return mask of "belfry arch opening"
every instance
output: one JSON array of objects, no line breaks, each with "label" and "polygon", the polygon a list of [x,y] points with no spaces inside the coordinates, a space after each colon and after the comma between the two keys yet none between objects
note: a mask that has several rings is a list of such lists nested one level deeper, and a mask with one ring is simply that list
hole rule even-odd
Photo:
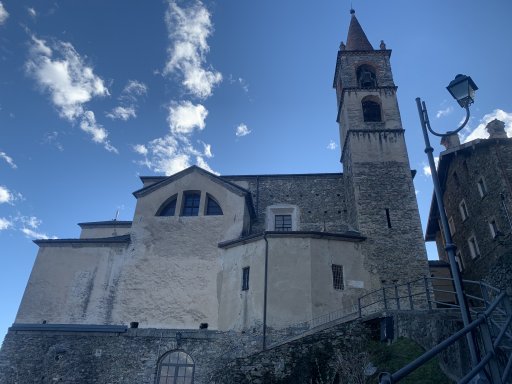
[{"label": "belfry arch opening", "polygon": [[359,66],[356,71],[358,87],[363,88],[377,88],[377,80],[376,73],[375,69],[371,66],[366,64],[362,64],[364,65]]},{"label": "belfry arch opening", "polygon": [[363,98],[361,102],[362,106],[363,118],[364,122],[382,122],[382,116],[380,99],[375,96],[368,96]]}]

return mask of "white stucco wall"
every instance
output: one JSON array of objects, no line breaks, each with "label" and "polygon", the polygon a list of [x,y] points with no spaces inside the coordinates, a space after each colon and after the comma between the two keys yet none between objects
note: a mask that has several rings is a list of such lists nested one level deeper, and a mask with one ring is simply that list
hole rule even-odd
[{"label": "white stucco wall", "polygon": [[112,297],[115,289],[115,285],[123,260],[125,245],[106,246],[98,245],[93,246],[73,245],[68,244],[60,246],[42,246],[39,251],[21,303],[15,321],[19,323],[40,323],[44,321],[51,323],[67,323],[78,324],[82,323],[97,324],[104,324],[111,323]]},{"label": "white stucco wall", "polygon": [[[364,267],[364,259],[360,251],[360,243],[323,238],[307,235],[302,237],[281,235],[277,236],[268,235],[268,282],[267,325],[279,328],[306,321],[321,315],[342,309],[348,313],[353,310],[358,297],[367,289],[371,289],[371,277]],[[265,240],[261,238],[246,244],[240,244],[224,249],[222,256],[222,284],[220,292],[219,328],[223,330],[234,329],[244,329],[263,324],[263,309]],[[332,280],[332,264],[343,265],[345,290],[334,290]],[[242,268],[250,266],[250,282],[248,291],[241,291]]]},{"label": "white stucco wall", "polygon": [[[239,238],[244,228],[246,210],[244,197],[229,190],[224,186],[197,172],[193,172],[138,199],[131,231],[132,244],[119,280],[119,285],[114,307],[113,316],[117,322],[127,323],[133,321],[139,322],[139,327],[188,328],[197,329],[201,323],[208,323],[210,329],[216,329],[218,322],[217,280],[219,269],[219,251],[217,244],[222,241],[235,238]],[[201,202],[198,216],[186,217],[179,216],[183,191],[201,191]],[[167,199],[176,194],[178,195],[175,217],[158,217],[154,215]],[[204,216],[205,193],[212,195],[220,205],[224,215],[214,216]]]}]

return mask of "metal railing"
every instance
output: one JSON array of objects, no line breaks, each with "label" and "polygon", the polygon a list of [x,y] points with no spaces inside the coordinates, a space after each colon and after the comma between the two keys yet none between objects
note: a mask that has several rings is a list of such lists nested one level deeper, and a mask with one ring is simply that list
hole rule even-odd
[{"label": "metal railing", "polygon": [[[464,384],[477,377],[493,384],[512,383],[512,306],[509,297],[503,292],[483,282],[464,280],[465,294],[471,313],[476,316],[475,320],[436,346],[393,374],[383,372],[379,377],[379,383],[384,384],[396,383],[456,342],[465,338],[470,332],[480,348],[478,363],[457,383]],[[447,310],[459,308],[451,279],[447,278],[430,278],[426,277],[411,282],[389,286],[370,292],[358,299],[358,316],[362,317],[385,310],[393,310],[440,309]]]}]

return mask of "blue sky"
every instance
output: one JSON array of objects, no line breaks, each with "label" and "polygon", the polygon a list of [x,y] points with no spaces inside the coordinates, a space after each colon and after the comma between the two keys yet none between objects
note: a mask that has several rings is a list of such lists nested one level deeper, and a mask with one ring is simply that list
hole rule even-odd
[{"label": "blue sky", "polygon": [[[79,236],[78,222],[109,220],[119,211],[119,220],[131,220],[135,201],[131,193],[140,187],[139,175],[170,174],[194,163],[219,174],[341,172],[335,96],[332,85],[337,49],[348,31],[350,2],[337,0],[306,1],[288,0],[271,1],[225,0],[184,1],[84,0],[0,0],[0,256],[3,262],[0,271],[0,339],[12,323],[37,252],[33,238],[70,238]],[[470,74],[480,88],[464,140],[482,136],[485,123],[496,117],[506,121],[507,129],[512,136],[512,108],[509,88],[512,84],[509,17],[512,12],[512,3],[505,1],[468,1],[353,0],[357,16],[374,48],[383,40],[392,51],[392,63],[412,169],[418,169],[415,184],[423,224],[428,213],[432,187],[424,168],[426,162],[415,102],[417,95],[426,100],[434,129],[455,129],[464,114],[444,89],[457,73]],[[429,247],[429,257],[436,257],[433,247]]]}]

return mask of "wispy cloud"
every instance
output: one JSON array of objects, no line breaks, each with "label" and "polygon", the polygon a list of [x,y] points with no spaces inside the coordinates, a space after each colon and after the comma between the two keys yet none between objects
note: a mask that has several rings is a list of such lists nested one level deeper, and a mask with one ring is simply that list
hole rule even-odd
[{"label": "wispy cloud", "polygon": [[17,167],[17,166],[14,162],[12,158],[4,152],[1,152],[0,150],[0,159],[2,159],[7,162],[7,163],[11,168],[16,169]]},{"label": "wispy cloud", "polygon": [[507,112],[500,109],[496,109],[490,113],[483,116],[476,128],[471,128],[469,127],[464,130],[462,141],[465,143],[479,138],[488,138],[489,134],[486,129],[487,124],[493,120],[496,119],[503,121],[505,124],[505,130],[508,137],[512,137],[512,112]]},{"label": "wispy cloud", "polygon": [[238,137],[242,137],[248,135],[252,132],[248,127],[246,124],[242,123],[238,125],[235,131],[235,135]]},{"label": "wispy cloud", "polygon": [[41,88],[50,95],[52,102],[59,112],[60,116],[73,123],[78,122],[81,129],[91,135],[94,142],[101,144],[108,150],[114,152],[118,152],[107,140],[108,134],[107,130],[97,123],[93,112],[85,109],[85,104],[95,97],[109,96],[109,92],[101,78],[94,74],[92,67],[88,66],[70,43],[59,41],[49,43],[32,35],[31,39],[30,54],[25,66],[28,74],[33,77]]},{"label": "wispy cloud", "polygon": [[36,18],[37,17],[37,13],[35,9],[32,7],[28,7],[27,10],[28,14],[33,18]]},{"label": "wispy cloud", "polygon": [[115,119],[120,119],[126,121],[132,118],[136,118],[137,116],[136,112],[138,99],[143,96],[147,95],[147,87],[144,83],[134,80],[129,80],[126,86],[125,86],[118,99],[121,105],[116,107],[106,114],[108,118]]},{"label": "wispy cloud", "polygon": [[440,118],[444,116],[446,116],[452,113],[453,111],[453,107],[451,106],[449,106],[444,109],[438,110],[436,114],[436,118]]},{"label": "wispy cloud", "polygon": [[13,224],[11,221],[4,217],[0,217],[0,231],[3,230],[5,230],[10,228],[14,225]]},{"label": "wispy cloud", "polygon": [[64,149],[63,144],[59,141],[58,136],[59,138],[59,132],[55,131],[52,132],[47,132],[44,137],[43,142],[43,143],[51,145],[56,147],[59,151],[63,151]]},{"label": "wispy cloud", "polygon": [[332,140],[331,139],[328,145],[327,144],[327,149],[331,150],[335,150],[337,148],[337,144]]},{"label": "wispy cloud", "polygon": [[45,233],[35,231],[35,230],[25,227],[24,227],[20,229],[21,232],[25,234],[26,237],[33,239],[45,239],[43,240],[50,239],[57,239],[57,237],[55,236],[50,236]]},{"label": "wispy cloud", "polygon": [[[431,170],[429,165],[425,163],[423,163],[423,172],[425,176],[431,176],[432,174]],[[434,160],[436,168],[437,169],[439,161],[439,157],[434,157]]]},{"label": "wispy cloud", "polygon": [[245,93],[248,93],[249,91],[249,86],[246,81],[246,80],[241,77],[236,77],[230,74],[229,77],[229,83],[232,84],[237,84],[243,89]]},{"label": "wispy cloud", "polygon": [[5,8],[2,2],[0,2],[0,25],[4,24],[6,21],[9,15],[9,14]]},{"label": "wispy cloud", "polygon": [[213,29],[209,12],[202,2],[197,1],[188,7],[180,7],[175,0],[168,0],[169,6],[165,17],[170,43],[168,50],[168,58],[163,74],[168,75],[179,71],[183,77],[182,84],[190,93],[197,97],[204,98],[209,97],[212,93],[213,87],[222,80],[222,74],[210,68],[204,69],[205,57],[209,49],[207,40]]}]

